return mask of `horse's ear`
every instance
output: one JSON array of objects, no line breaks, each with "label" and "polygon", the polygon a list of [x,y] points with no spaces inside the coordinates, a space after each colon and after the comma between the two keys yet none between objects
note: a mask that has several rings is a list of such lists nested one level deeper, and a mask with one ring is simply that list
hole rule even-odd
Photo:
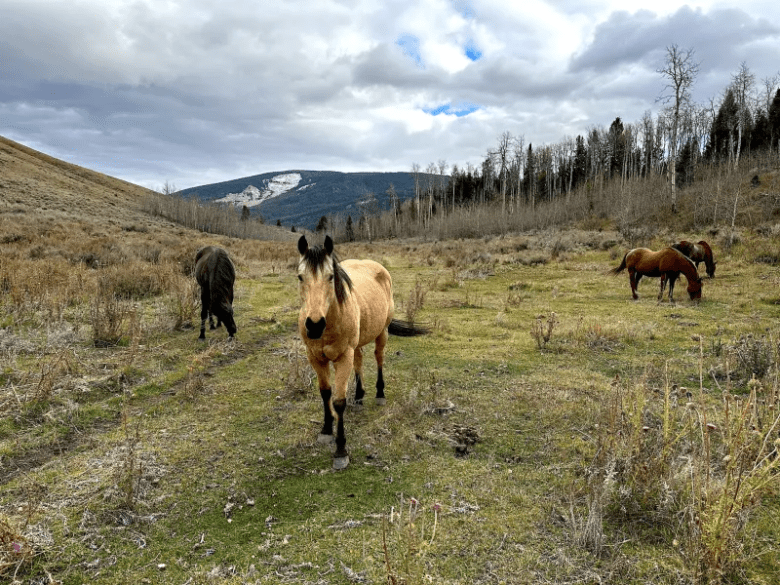
[{"label": "horse's ear", "polygon": [[324,248],[327,254],[330,255],[333,253],[334,245],[333,241],[329,235],[327,235],[324,242]]},{"label": "horse's ear", "polygon": [[299,252],[301,255],[305,255],[305,254],[308,249],[308,244],[306,239],[304,235],[302,235],[298,241],[298,248]]}]

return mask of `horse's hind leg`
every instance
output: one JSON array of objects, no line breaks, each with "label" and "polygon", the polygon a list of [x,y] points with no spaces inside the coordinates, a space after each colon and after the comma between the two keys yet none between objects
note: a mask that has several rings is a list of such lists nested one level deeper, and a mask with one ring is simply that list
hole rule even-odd
[{"label": "horse's hind leg", "polygon": [[383,368],[384,352],[388,337],[388,332],[385,328],[375,342],[375,349],[374,353],[377,365],[376,400],[376,405],[384,405],[386,401],[384,393],[385,384],[383,376]]},{"label": "horse's hind leg", "polygon": [[363,405],[363,398],[365,394],[364,388],[362,382],[362,348],[356,348],[354,352],[353,367],[355,374],[356,385],[355,394],[355,403],[359,405]]},{"label": "horse's hind leg", "polygon": [[629,272],[629,279],[632,292],[632,296],[634,300],[638,300],[638,295],[636,290],[638,285],[638,281],[641,276],[637,274],[634,270],[630,269]]},{"label": "horse's hind leg", "polygon": [[[657,301],[661,302],[663,295],[664,290],[666,286],[667,277],[666,274],[662,274],[660,278],[660,286]],[[671,287],[670,290],[671,292]]]},{"label": "horse's hind leg", "polygon": [[205,327],[206,319],[210,317],[210,312],[208,308],[210,304],[210,297],[208,287],[203,286],[201,289],[201,301],[202,305],[201,314],[201,324],[200,331],[199,340],[205,340]]}]

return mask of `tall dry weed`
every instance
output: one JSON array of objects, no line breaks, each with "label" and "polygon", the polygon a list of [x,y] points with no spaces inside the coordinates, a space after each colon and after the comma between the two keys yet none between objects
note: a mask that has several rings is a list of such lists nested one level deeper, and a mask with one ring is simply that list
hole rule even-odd
[{"label": "tall dry weed", "polygon": [[424,308],[428,290],[426,284],[416,279],[414,286],[411,289],[404,305],[404,311],[406,319],[410,324],[415,324],[418,313]]},{"label": "tall dry weed", "polygon": [[[769,387],[754,379],[747,397],[726,392],[720,401],[709,400],[702,386],[695,393],[671,382],[667,369],[666,385],[660,394],[646,380],[614,382],[597,428],[596,455],[586,474],[589,513],[596,524],[602,512],[605,520],[618,523],[625,530],[644,530],[649,526],[662,527],[690,568],[692,580],[698,584],[732,582],[751,544],[748,527],[751,516],[764,497],[779,495],[777,476],[780,470],[778,401],[780,397],[776,378]],[[598,534],[598,530],[591,527],[590,534]]]}]

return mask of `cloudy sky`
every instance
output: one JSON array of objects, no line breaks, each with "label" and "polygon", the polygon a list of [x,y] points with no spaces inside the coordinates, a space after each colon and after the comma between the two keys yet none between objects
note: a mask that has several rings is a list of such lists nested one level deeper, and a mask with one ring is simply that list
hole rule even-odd
[{"label": "cloudy sky", "polygon": [[720,96],[744,61],[758,84],[780,73],[780,11],[775,0],[707,1],[682,4],[665,0],[427,0],[420,2],[377,0],[0,0],[0,134],[62,159],[155,189],[167,181],[183,188],[266,172],[287,170],[406,171],[415,163],[479,164],[504,131],[523,138],[526,144],[555,143],[599,125],[607,127],[617,115],[626,123],[638,122],[647,110],[657,115],[665,81],[658,73],[669,45],[693,49],[701,67],[693,98],[702,104]]}]

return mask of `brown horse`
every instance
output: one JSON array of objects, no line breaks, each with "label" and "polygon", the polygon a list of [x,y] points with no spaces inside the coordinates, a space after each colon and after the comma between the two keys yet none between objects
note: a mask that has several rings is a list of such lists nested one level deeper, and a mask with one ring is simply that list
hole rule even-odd
[{"label": "brown horse", "polygon": [[[237,330],[233,314],[233,289],[235,278],[235,268],[228,254],[224,249],[214,246],[206,246],[197,252],[195,260],[195,277],[201,288],[201,317],[200,340],[205,340],[205,324],[207,316],[212,330],[218,327],[224,322],[229,335],[229,340],[233,338]],[[217,316],[217,322],[216,327],[212,317]]]},{"label": "brown horse", "polygon": [[[337,420],[336,448],[333,467],[342,470],[349,464],[344,427],[347,388],[350,375],[354,369],[356,380],[355,402],[361,405],[364,394],[362,382],[362,347],[374,341],[374,354],[377,365],[376,402],[381,405],[385,403],[383,371],[384,350],[389,333],[397,335],[413,335],[424,333],[424,329],[394,320],[394,305],[391,276],[383,266],[371,260],[347,260],[341,263],[333,252],[334,246],[331,236],[326,236],[323,246],[309,246],[304,235],[297,241],[300,258],[298,269],[299,288],[302,304],[299,316],[299,331],[307,350],[308,360],[316,374],[323,403],[324,421],[318,442],[332,442],[334,415]],[[332,362],[335,374],[335,393],[330,387],[330,367]]]},{"label": "brown horse", "polygon": [[656,252],[645,248],[639,248],[633,249],[626,253],[620,265],[610,272],[617,274],[628,268],[633,299],[639,299],[636,290],[642,276],[653,277],[661,277],[661,283],[657,301],[661,301],[667,280],[669,284],[669,302],[674,304],[673,293],[674,285],[681,272],[686,276],[688,283],[687,289],[691,300],[698,300],[701,296],[702,282],[692,260],[674,248],[669,247]]},{"label": "brown horse", "polygon": [[672,245],[673,248],[677,249],[692,260],[698,270],[699,263],[703,261],[705,264],[707,274],[710,278],[714,278],[715,274],[716,263],[714,260],[712,249],[707,242],[702,240],[697,243],[695,243],[684,240]]}]

